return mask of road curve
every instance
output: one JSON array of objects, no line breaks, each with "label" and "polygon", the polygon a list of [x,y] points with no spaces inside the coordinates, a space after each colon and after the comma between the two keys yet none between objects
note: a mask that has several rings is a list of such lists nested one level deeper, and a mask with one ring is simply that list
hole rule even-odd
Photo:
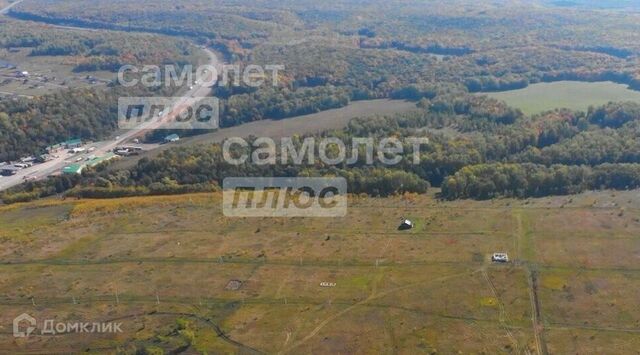
[{"label": "road curve", "polygon": [[[95,148],[91,155],[101,156],[111,151],[118,146],[124,145],[135,138],[143,135],[146,131],[160,128],[162,124],[176,115],[180,114],[183,109],[196,102],[201,97],[209,96],[212,84],[203,82],[201,83],[196,83],[180,97],[177,101],[173,103],[173,107],[164,115],[164,119],[160,119],[148,122],[135,130],[129,130],[121,132],[115,139],[97,142],[90,145]],[[45,179],[50,175],[59,171],[69,164],[73,163],[73,158],[81,157],[65,152],[60,154],[52,160],[32,167],[20,170],[16,175],[5,177],[0,177],[0,191],[2,191],[22,183],[26,177],[31,177],[37,180]],[[214,52],[206,48],[202,48],[207,54],[209,58],[207,65],[214,66],[220,73],[222,64]],[[103,29],[94,29],[78,27],[52,25],[52,27],[56,27],[69,30],[112,31]],[[0,15],[7,14],[11,8],[22,2],[24,0],[18,0],[0,10]]]}]

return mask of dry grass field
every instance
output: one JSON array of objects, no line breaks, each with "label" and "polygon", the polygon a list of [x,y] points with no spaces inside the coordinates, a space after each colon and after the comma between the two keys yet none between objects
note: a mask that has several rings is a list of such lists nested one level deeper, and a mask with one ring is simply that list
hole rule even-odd
[{"label": "dry grass field", "polygon": [[315,134],[335,129],[343,129],[353,118],[376,117],[382,117],[394,114],[417,111],[416,103],[410,101],[386,99],[351,101],[347,106],[326,110],[320,112],[292,117],[278,120],[266,119],[245,123],[235,126],[222,128],[210,133],[181,138],[180,141],[170,144],[162,145],[155,149],[144,152],[139,155],[120,160],[109,166],[114,170],[133,167],[140,160],[144,158],[152,159],[168,149],[178,146],[189,146],[201,144],[221,143],[227,139],[234,137],[246,138],[251,136],[278,139],[295,135]]},{"label": "dry grass field", "polygon": [[[637,308],[640,285],[640,195],[636,192],[597,192],[577,196],[524,200],[512,200],[440,202],[431,195],[409,195],[383,199],[352,197],[345,218],[227,218],[222,215],[220,195],[214,194],[98,200],[51,200],[0,208],[0,353],[72,352],[105,353],[156,353],[178,351],[186,353],[298,353],[557,354],[637,354],[640,347],[640,313]],[[29,338],[13,338],[12,319],[25,311],[40,321],[53,318],[58,322],[121,322],[123,333],[40,335],[42,326]],[[507,251],[513,261],[502,266],[490,263],[491,252]],[[403,232],[396,229],[402,217],[416,221],[415,229]],[[242,282],[237,290],[228,285],[233,279]],[[320,287],[321,282],[335,283],[335,287]]]},{"label": "dry grass field", "polygon": [[[115,73],[100,71],[77,73],[72,71],[76,64],[71,56],[30,56],[31,49],[25,48],[16,48],[17,52],[12,52],[6,49],[0,49],[0,60],[16,65],[18,69],[0,68],[0,95],[5,96],[17,95],[22,96],[39,96],[55,91],[68,88],[102,86],[109,81],[116,78]],[[26,71],[30,73],[29,78],[15,77],[17,71]],[[91,76],[101,80],[93,83],[85,78]]]},{"label": "dry grass field", "polygon": [[506,102],[511,106],[521,109],[525,114],[532,115],[558,108],[567,108],[577,111],[587,111],[590,106],[597,106],[606,104],[611,101],[620,102],[627,101],[640,102],[640,92],[629,89],[626,85],[609,82],[590,82],[561,81],[557,82],[533,84],[523,89],[490,93],[486,95]]}]

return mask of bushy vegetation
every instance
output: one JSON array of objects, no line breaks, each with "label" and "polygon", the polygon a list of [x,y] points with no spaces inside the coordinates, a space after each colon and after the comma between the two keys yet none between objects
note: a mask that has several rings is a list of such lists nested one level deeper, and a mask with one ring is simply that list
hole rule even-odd
[{"label": "bushy vegetation", "polygon": [[482,164],[465,167],[446,180],[442,187],[442,196],[448,199],[466,198],[487,199],[502,196],[523,198],[528,197],[537,197],[553,195],[575,194],[586,190],[603,189],[609,189],[624,190],[640,188],[640,164],[605,164],[592,167],[581,165],[557,165],[547,166],[528,163],[520,164],[497,164]]},{"label": "bushy vegetation", "polygon": [[[289,81],[294,85],[309,86],[325,85],[348,86],[362,96],[375,97],[388,96],[392,91],[411,84],[450,82],[465,86],[469,91],[491,91],[521,88],[538,81],[577,80],[611,80],[640,88],[640,78],[635,57],[640,51],[640,17],[634,13],[611,12],[604,16],[601,12],[584,10],[578,11],[522,4],[504,0],[489,3],[466,0],[426,3],[421,1],[389,2],[374,0],[361,2],[341,1],[323,4],[308,0],[295,2],[284,0],[265,2],[253,6],[228,0],[212,3],[202,0],[191,0],[179,6],[168,0],[148,0],[134,3],[122,0],[98,3],[78,11],[78,3],[73,1],[36,0],[19,4],[12,12],[13,16],[49,22],[103,28],[127,29],[189,36],[214,46],[227,55],[229,60],[266,64],[286,64]],[[153,11],[140,11],[140,7],[153,8]]]},{"label": "bushy vegetation", "polygon": [[86,140],[98,140],[106,137],[117,128],[117,101],[120,96],[169,96],[177,88],[171,87],[145,88],[140,86],[129,88],[117,86],[108,90],[98,89],[75,89],[65,90],[31,99],[21,99],[0,101],[0,161],[14,160],[25,155],[42,153],[47,146],[59,143],[72,138],[80,138]]},{"label": "bushy vegetation", "polygon": [[173,64],[182,65],[191,61],[195,52],[195,47],[185,40],[163,36],[146,34],[96,31],[72,31],[32,22],[3,19],[0,23],[0,48],[30,48],[30,56],[65,56],[73,58],[75,65],[74,70],[78,72],[104,70],[116,72],[122,65],[129,64],[133,65],[150,64]]},{"label": "bushy vegetation", "polygon": [[[329,109],[346,106],[352,98],[347,90],[330,86],[323,86],[314,88],[306,88],[293,91],[287,88],[266,88],[249,93],[233,95],[222,101],[221,110],[221,125],[225,127],[232,126],[242,123],[260,120],[265,118],[278,119],[313,113]],[[218,92],[223,91],[218,88]]]},{"label": "bushy vegetation", "polygon": [[[391,167],[357,162],[351,166],[294,166],[287,164],[264,167],[250,165],[230,166],[223,162],[219,145],[206,145],[165,150],[159,157],[141,160],[137,166],[126,171],[88,173],[74,192],[80,196],[88,196],[153,193],[169,186],[207,186],[220,183],[225,176],[293,176],[319,174],[346,176],[356,192],[384,195],[409,191],[422,192],[430,185],[443,187],[443,197],[485,198],[502,195],[525,196],[565,193],[596,187],[627,188],[635,184],[617,184],[616,174],[633,174],[638,160],[638,105],[611,104],[582,113],[559,110],[530,118],[496,100],[472,95],[468,92],[498,91],[525,87],[532,83],[565,80],[597,81],[610,80],[640,89],[637,54],[640,54],[640,17],[634,13],[612,12],[604,16],[599,11],[559,9],[539,1],[535,5],[501,0],[490,3],[459,0],[426,4],[422,1],[390,2],[377,1],[325,3],[281,0],[241,6],[233,0],[212,3],[194,0],[178,5],[167,0],[147,0],[137,4],[120,0],[99,3],[80,12],[75,1],[34,0],[17,5],[11,16],[59,24],[183,35],[221,51],[229,62],[244,64],[284,64],[279,86],[214,88],[213,94],[221,99],[221,124],[225,127],[268,118],[278,119],[344,106],[351,100],[388,97],[415,101],[423,112],[369,120],[354,120],[345,130],[327,133],[350,141],[353,137],[428,136],[431,141],[418,165],[403,163]],[[77,53],[104,56],[115,53],[109,39],[77,39],[74,46],[33,44],[34,54]],[[540,184],[526,180],[520,192],[503,183],[505,175],[517,180],[525,173],[546,175],[563,174],[566,187],[551,187],[546,176]],[[65,133],[93,137],[113,126],[107,113],[102,113]],[[27,139],[11,146],[37,146]],[[38,41],[25,35],[24,43]],[[41,127],[32,135],[42,137]],[[141,5],[154,11],[139,11]],[[100,102],[92,106],[108,109]]]},{"label": "bushy vegetation", "polygon": [[[473,96],[450,99],[452,106],[445,109],[433,101],[422,102],[424,111],[373,119],[354,119],[345,129],[314,135],[316,158],[319,143],[324,136],[341,138],[349,148],[354,137],[429,137],[430,143],[422,148],[419,164],[413,164],[411,148],[405,147],[403,159],[399,164],[388,166],[377,160],[372,164],[366,162],[366,155],[360,152],[356,161],[329,166],[318,159],[312,164],[295,165],[290,161],[283,164],[278,156],[276,165],[255,165],[250,162],[240,165],[231,165],[224,161],[220,144],[209,144],[172,148],[151,159],[144,158],[133,168],[127,170],[87,172],[74,193],[79,196],[118,196],[122,194],[149,194],[163,186],[198,191],[208,184],[220,185],[226,176],[343,176],[348,180],[350,192],[384,196],[407,192],[424,192],[430,186],[441,186],[444,198],[490,198],[498,196],[524,197],[574,193],[590,189],[628,189],[640,187],[640,159],[635,145],[640,135],[640,116],[636,113],[640,105],[628,103],[607,105],[584,113],[559,110],[528,118],[491,99]],[[585,136],[603,137],[601,141],[584,146],[584,154],[578,154]],[[298,137],[293,142],[299,150],[304,137]]]}]

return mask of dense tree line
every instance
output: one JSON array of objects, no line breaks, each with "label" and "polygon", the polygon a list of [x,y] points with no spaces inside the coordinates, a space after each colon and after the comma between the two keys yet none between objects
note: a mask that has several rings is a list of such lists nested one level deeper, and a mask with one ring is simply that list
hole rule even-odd
[{"label": "dense tree line", "polygon": [[[152,5],[118,0],[81,9],[76,1],[36,0],[19,4],[10,12],[13,16],[45,22],[124,30],[153,32],[192,37],[203,43],[214,45],[228,56],[228,60],[259,64],[285,64],[289,83],[293,86],[333,85],[346,87],[359,97],[386,97],[396,90],[414,84],[445,82],[463,86],[470,91],[493,91],[519,88],[542,81],[573,80],[597,81],[610,80],[640,88],[640,77],[634,57],[640,50],[637,39],[623,34],[640,32],[639,17],[632,13],[604,16],[596,11],[569,12],[558,9],[544,9],[534,6],[517,6],[507,0],[489,4],[464,0],[457,0],[431,4],[414,1],[390,4],[380,0],[368,2],[366,17],[360,3],[341,2],[338,10],[331,4],[320,4],[309,0],[294,2],[284,0],[239,7],[231,0],[214,4],[203,0],[190,0],[179,6],[168,0],[153,0]],[[151,6],[155,11],[139,11],[140,6]],[[313,32],[322,27],[327,35],[320,36]],[[475,16],[461,10],[468,8],[476,9]],[[282,39],[282,32],[290,33]]]},{"label": "dense tree line", "polygon": [[[224,161],[220,144],[206,144],[171,148],[151,159],[143,158],[131,169],[113,171],[107,170],[87,170],[72,191],[75,196],[109,197],[136,194],[160,194],[210,190],[228,176],[344,176],[348,181],[351,192],[382,196],[405,192],[423,192],[430,186],[441,186],[444,198],[489,198],[497,196],[512,196],[519,197],[574,193],[588,189],[610,188],[621,189],[636,187],[639,162],[637,144],[640,124],[639,105],[614,103],[591,109],[586,113],[557,110],[528,118],[494,100],[475,96],[463,96],[453,100],[450,109],[444,110],[431,100],[421,101],[422,110],[385,117],[352,120],[345,129],[314,134],[314,155],[318,157],[319,142],[326,137],[340,138],[348,149],[356,137],[373,137],[375,142],[386,137],[429,137],[429,144],[422,147],[417,165],[412,158],[413,150],[405,143],[401,161],[396,165],[385,165],[377,159],[369,163],[361,145],[357,160],[328,165],[318,159],[312,164],[295,165],[291,160],[281,162],[279,148],[275,165],[257,165],[249,161],[240,165],[231,165]],[[41,193],[61,190],[60,182],[52,181],[59,185],[35,188]],[[294,145],[299,151],[304,136],[293,139]],[[13,191],[27,193],[34,191],[29,189]],[[347,158],[353,157],[349,149]]]},{"label": "dense tree line", "polygon": [[497,163],[468,166],[463,168],[452,176],[448,177],[442,187],[442,196],[448,199],[467,198],[488,199],[500,196],[515,197],[537,197],[551,195],[575,194],[586,190],[601,189],[607,189],[626,190],[640,188],[640,164],[605,164],[592,167],[581,165],[557,165],[547,166],[528,163],[518,164],[506,164]]},{"label": "dense tree line", "polygon": [[43,153],[47,146],[59,143],[74,138],[79,138],[85,140],[98,140],[106,137],[116,130],[118,109],[117,102],[119,97],[126,96],[169,96],[176,89],[172,87],[144,88],[140,87],[126,88],[118,86],[107,89],[74,89],[64,90],[31,99],[24,98],[0,101],[0,161],[9,161],[28,155]]},{"label": "dense tree line", "polygon": [[[317,144],[323,137],[339,137],[349,147],[354,137],[406,137],[420,135],[428,136],[431,142],[421,150],[421,158],[418,164],[413,164],[407,156],[412,151],[405,146],[405,158],[396,166],[386,166],[376,161],[371,165],[367,163],[363,152],[359,153],[357,161],[328,166],[318,161],[312,165],[277,164],[272,166],[259,166],[249,163],[239,166],[230,165],[223,161],[220,145],[202,145],[169,149],[152,159],[143,159],[132,169],[113,172],[86,173],[75,193],[78,196],[109,196],[108,190],[114,190],[113,195],[167,193],[161,191],[199,191],[210,184],[221,184],[225,176],[288,176],[337,175],[346,177],[353,192],[385,195],[407,191],[422,192],[430,185],[443,186],[446,196],[482,198],[499,195],[528,196],[564,193],[602,186],[615,188],[619,185],[587,183],[564,179],[558,181],[571,181],[563,188],[547,186],[550,180],[546,178],[536,185],[528,181],[524,192],[504,187],[503,176],[517,167],[515,175],[539,170],[547,173],[552,170],[566,169],[606,181],[609,170],[597,168],[609,163],[638,162],[637,150],[639,115],[635,104],[611,104],[581,113],[559,110],[528,118],[492,99],[469,96],[456,98],[448,111],[430,101],[424,102],[423,110],[388,117],[352,120],[344,130],[325,132],[315,136]],[[482,176],[482,186],[475,184],[473,192],[462,193],[454,189],[450,177]],[[507,173],[493,173],[497,165]],[[461,173],[471,167],[482,167],[472,169],[470,175]],[[303,137],[294,141],[299,149]],[[618,177],[610,175],[611,181],[617,181]],[[592,167],[597,174],[586,171]]]},{"label": "dense tree line", "polygon": [[308,114],[330,109],[346,106],[350,100],[350,93],[344,89],[328,86],[313,88],[306,88],[293,91],[286,88],[265,88],[248,93],[233,95],[221,101],[221,125],[226,127],[267,118],[278,119]]},{"label": "dense tree line", "polygon": [[137,33],[74,31],[62,29],[36,23],[6,19],[0,21],[0,48],[28,48],[30,56],[66,56],[73,57],[76,64],[74,70],[79,72],[103,70],[116,71],[123,65],[128,64],[136,65],[145,64],[185,64],[195,60],[196,49],[186,40],[163,36]]},{"label": "dense tree line", "polygon": [[[81,196],[130,193],[149,193],[219,183],[224,176],[294,176],[311,173],[347,176],[355,191],[383,195],[405,191],[423,191],[428,184],[454,190],[449,181],[473,166],[470,178],[481,175],[481,184],[469,183],[474,192],[444,193],[448,197],[524,196],[566,193],[599,186],[619,187],[614,183],[631,168],[620,163],[638,163],[638,105],[611,104],[581,113],[558,110],[530,118],[498,101],[467,94],[471,92],[507,90],[525,87],[532,83],[566,80],[597,81],[612,80],[640,90],[640,79],[635,54],[640,53],[636,37],[619,35],[639,30],[637,14],[611,14],[606,17],[595,11],[572,12],[515,6],[506,0],[488,3],[457,0],[426,5],[415,0],[400,4],[375,1],[363,12],[361,3],[340,2],[339,10],[332,4],[280,0],[242,8],[224,0],[213,15],[209,1],[193,0],[179,5],[167,0],[154,1],[155,11],[142,13],[134,10],[141,5],[119,0],[101,4],[80,13],[74,1],[34,0],[17,5],[12,15],[46,22],[185,35],[222,50],[231,61],[246,64],[282,64],[286,67],[278,87],[218,87],[213,94],[221,99],[221,120],[223,127],[268,118],[283,118],[343,106],[351,100],[387,97],[416,101],[422,112],[368,120],[354,120],[345,130],[327,133],[349,141],[355,137],[373,137],[426,135],[431,139],[418,165],[403,163],[390,167],[356,161],[352,166],[294,166],[287,164],[266,167],[225,165],[217,145],[209,145],[167,150],[154,159],[144,159],[134,168],[125,171],[88,173],[76,189]],[[76,46],[43,44],[25,35],[21,40],[43,54],[94,53],[99,62],[83,64],[93,68],[111,68],[118,49],[104,42]],[[521,172],[539,173],[544,183],[528,182],[524,191],[516,191],[503,181],[505,175],[519,181]],[[565,187],[554,187],[550,175],[556,174]],[[85,126],[101,129],[102,115],[97,122],[88,122]]]}]

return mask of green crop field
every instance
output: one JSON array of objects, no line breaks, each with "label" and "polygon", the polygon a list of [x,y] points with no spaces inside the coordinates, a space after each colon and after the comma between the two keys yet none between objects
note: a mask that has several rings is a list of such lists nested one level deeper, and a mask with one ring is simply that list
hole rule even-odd
[{"label": "green crop field", "polygon": [[[18,353],[87,351],[91,353],[175,350],[215,353],[324,353],[344,350],[356,353],[476,353],[586,353],[611,354],[632,353],[640,347],[640,315],[637,311],[637,291],[640,287],[640,270],[634,261],[639,257],[640,199],[636,192],[594,192],[576,196],[539,199],[441,202],[430,195],[408,195],[390,198],[351,198],[346,218],[229,218],[222,216],[220,194],[207,194],[103,200],[49,200],[0,208],[0,257],[0,348]],[[11,335],[11,320],[24,311],[40,320],[52,318],[57,322],[121,322],[122,334],[67,334],[63,336],[37,335],[18,340]],[[508,252],[513,262],[502,265],[491,264],[490,253],[498,251]],[[402,217],[414,219],[417,228],[402,233],[396,229]],[[230,280],[242,282],[238,290],[227,287]],[[320,287],[321,282],[335,283],[335,287]]]},{"label": "green crop field", "polygon": [[629,101],[640,102],[640,92],[628,89],[626,85],[609,82],[585,82],[562,81],[558,82],[533,84],[524,89],[492,93],[486,95],[506,102],[511,106],[521,109],[526,114],[534,114],[557,108],[566,108],[585,111],[591,106],[599,106],[614,101]]}]

